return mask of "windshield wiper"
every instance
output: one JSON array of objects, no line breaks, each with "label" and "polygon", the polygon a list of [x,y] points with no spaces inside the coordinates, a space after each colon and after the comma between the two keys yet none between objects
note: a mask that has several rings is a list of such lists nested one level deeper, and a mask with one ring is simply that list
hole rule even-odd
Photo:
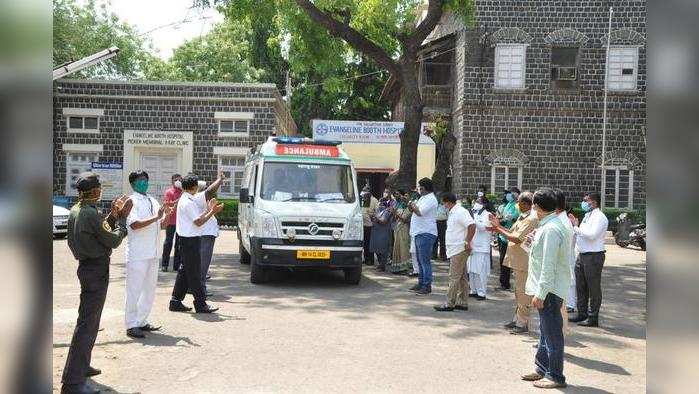
[{"label": "windshield wiper", "polygon": [[281,202],[298,201],[316,201],[316,199],[312,197],[292,197],[290,198],[285,200],[281,200]]},{"label": "windshield wiper", "polygon": [[345,198],[327,198],[329,199],[320,200],[319,202],[337,201],[347,202]]}]

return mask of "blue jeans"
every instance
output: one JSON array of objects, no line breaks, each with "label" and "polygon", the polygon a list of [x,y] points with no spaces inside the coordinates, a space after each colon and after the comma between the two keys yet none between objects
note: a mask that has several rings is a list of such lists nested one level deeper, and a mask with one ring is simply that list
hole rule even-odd
[{"label": "blue jeans", "polygon": [[561,312],[561,308],[563,299],[550,292],[544,301],[544,308],[539,310],[540,322],[540,339],[537,352],[535,358],[536,371],[541,375],[558,383],[565,383],[565,378],[563,374],[564,344],[564,340],[562,328],[563,322]]},{"label": "blue jeans", "polygon": [[420,233],[415,236],[415,245],[419,268],[418,285],[422,288],[430,287],[432,282],[432,271],[431,258],[433,249],[437,236],[429,233]]}]

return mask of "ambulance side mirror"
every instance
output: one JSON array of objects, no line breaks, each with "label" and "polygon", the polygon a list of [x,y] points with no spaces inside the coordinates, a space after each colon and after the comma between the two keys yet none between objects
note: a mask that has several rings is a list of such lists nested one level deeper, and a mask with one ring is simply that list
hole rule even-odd
[{"label": "ambulance side mirror", "polygon": [[247,188],[241,188],[240,190],[239,203],[249,203],[250,201],[249,189]]}]

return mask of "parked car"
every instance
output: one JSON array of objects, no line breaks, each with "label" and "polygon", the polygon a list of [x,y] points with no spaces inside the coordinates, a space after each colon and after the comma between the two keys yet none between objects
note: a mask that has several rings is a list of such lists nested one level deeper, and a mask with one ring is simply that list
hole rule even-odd
[{"label": "parked car", "polygon": [[53,236],[56,238],[64,238],[67,234],[67,224],[70,211],[64,207],[53,205]]}]

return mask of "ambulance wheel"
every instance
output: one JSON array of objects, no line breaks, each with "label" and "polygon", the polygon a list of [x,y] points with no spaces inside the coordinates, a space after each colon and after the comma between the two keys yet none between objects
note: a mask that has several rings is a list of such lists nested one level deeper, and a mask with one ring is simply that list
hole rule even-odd
[{"label": "ambulance wheel", "polygon": [[251,283],[256,284],[263,283],[267,281],[267,272],[265,268],[256,263],[256,259],[254,255],[251,255],[250,262],[251,270],[250,279]]},{"label": "ambulance wheel", "polygon": [[360,282],[362,275],[362,268],[360,265],[359,267],[353,268],[348,268],[344,269],[344,278],[346,283],[354,285],[358,285]]},{"label": "ambulance wheel", "polygon": [[250,263],[251,256],[250,255],[247,251],[242,244],[242,242],[239,242],[239,249],[240,263],[245,265],[249,265]]}]

